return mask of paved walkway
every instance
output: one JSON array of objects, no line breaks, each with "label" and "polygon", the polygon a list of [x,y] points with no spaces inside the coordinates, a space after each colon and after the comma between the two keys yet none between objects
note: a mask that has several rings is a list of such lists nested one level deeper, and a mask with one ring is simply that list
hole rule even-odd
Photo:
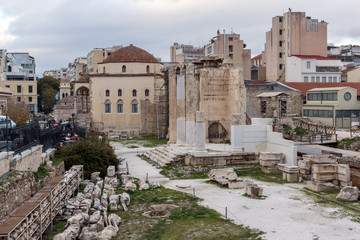
[{"label": "paved walkway", "polygon": [[[351,221],[342,215],[337,208],[324,208],[319,206],[314,203],[313,199],[305,195],[300,189],[306,185],[300,184],[287,184],[283,185],[272,183],[257,182],[264,190],[265,200],[261,200],[251,199],[243,196],[243,189],[228,189],[220,188],[215,185],[206,183],[204,179],[198,180],[170,180],[159,173],[160,170],[135,156],[148,149],[143,148],[139,149],[131,149],[122,148],[117,144],[115,152],[118,156],[125,158],[129,166],[130,174],[138,178],[145,179],[147,173],[150,180],[157,181],[168,188],[192,194],[195,188],[195,195],[204,200],[200,203],[217,211],[222,214],[225,214],[225,207],[228,207],[228,217],[238,224],[242,224],[251,228],[256,228],[266,232],[264,238],[277,240],[286,239],[324,239],[329,240],[334,239],[360,239],[360,224]],[[176,186],[191,186],[188,188],[180,188]]]}]

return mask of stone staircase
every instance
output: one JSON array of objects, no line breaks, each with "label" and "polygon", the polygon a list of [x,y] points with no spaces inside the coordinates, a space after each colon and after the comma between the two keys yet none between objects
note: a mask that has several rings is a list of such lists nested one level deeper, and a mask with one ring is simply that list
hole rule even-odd
[{"label": "stone staircase", "polygon": [[166,165],[177,163],[184,163],[185,159],[185,156],[187,152],[185,149],[177,148],[179,147],[174,147],[170,145],[165,145],[167,146],[160,146],[150,150],[145,154],[148,157],[153,161],[157,163],[158,163],[158,165],[162,167]]}]

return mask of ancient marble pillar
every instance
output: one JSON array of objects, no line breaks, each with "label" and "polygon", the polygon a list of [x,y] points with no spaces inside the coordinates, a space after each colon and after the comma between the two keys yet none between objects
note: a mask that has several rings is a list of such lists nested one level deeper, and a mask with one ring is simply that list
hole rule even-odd
[{"label": "ancient marble pillar", "polygon": [[196,80],[194,74],[193,75],[194,70],[194,66],[189,66],[186,70],[186,85],[185,94],[186,110],[185,114],[186,120],[186,144],[190,146],[195,146],[195,137],[196,139],[195,132],[196,125],[195,122],[195,117],[197,109],[197,101]]},{"label": "ancient marble pillar", "polygon": [[177,139],[176,143],[179,144],[185,144],[186,140],[186,136],[185,115],[185,75],[177,75],[177,83],[176,88],[177,92],[176,97],[177,95]]},{"label": "ancient marble pillar", "polygon": [[243,125],[242,125],[244,121],[243,119],[244,115],[243,113],[235,113],[237,114],[232,114],[232,117],[231,122],[232,120],[231,127],[231,150],[234,151],[243,151]]},{"label": "ancient marble pillar", "polygon": [[205,128],[205,121],[204,112],[200,111],[196,111],[196,127],[195,142],[196,150],[201,150],[199,151],[205,150],[206,145]]}]

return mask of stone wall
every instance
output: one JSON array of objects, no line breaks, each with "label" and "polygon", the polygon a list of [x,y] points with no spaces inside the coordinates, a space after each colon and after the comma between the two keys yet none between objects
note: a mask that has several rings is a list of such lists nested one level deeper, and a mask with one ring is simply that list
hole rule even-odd
[{"label": "stone wall", "polygon": [[13,210],[21,205],[25,201],[31,197],[35,192],[36,187],[35,180],[31,172],[12,172],[6,177],[0,180],[0,201],[1,205],[0,210],[0,221],[4,220],[5,217]]},{"label": "stone wall", "polygon": [[11,163],[13,159],[13,152],[1,152],[0,155],[0,176],[1,176],[6,173],[10,171],[11,165]]},{"label": "stone wall", "polygon": [[40,165],[44,162],[42,156],[42,145],[38,145],[22,152],[19,154],[15,155],[13,159],[15,163],[14,166],[14,170],[21,171],[37,171]]}]

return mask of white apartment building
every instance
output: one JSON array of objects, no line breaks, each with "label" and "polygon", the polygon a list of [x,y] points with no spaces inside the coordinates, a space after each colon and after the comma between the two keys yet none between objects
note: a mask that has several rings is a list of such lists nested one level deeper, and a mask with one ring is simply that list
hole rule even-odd
[{"label": "white apartment building", "polygon": [[303,55],[294,55],[286,59],[285,78],[285,82],[341,82],[341,72],[343,65],[340,60],[326,57],[319,56]]}]

